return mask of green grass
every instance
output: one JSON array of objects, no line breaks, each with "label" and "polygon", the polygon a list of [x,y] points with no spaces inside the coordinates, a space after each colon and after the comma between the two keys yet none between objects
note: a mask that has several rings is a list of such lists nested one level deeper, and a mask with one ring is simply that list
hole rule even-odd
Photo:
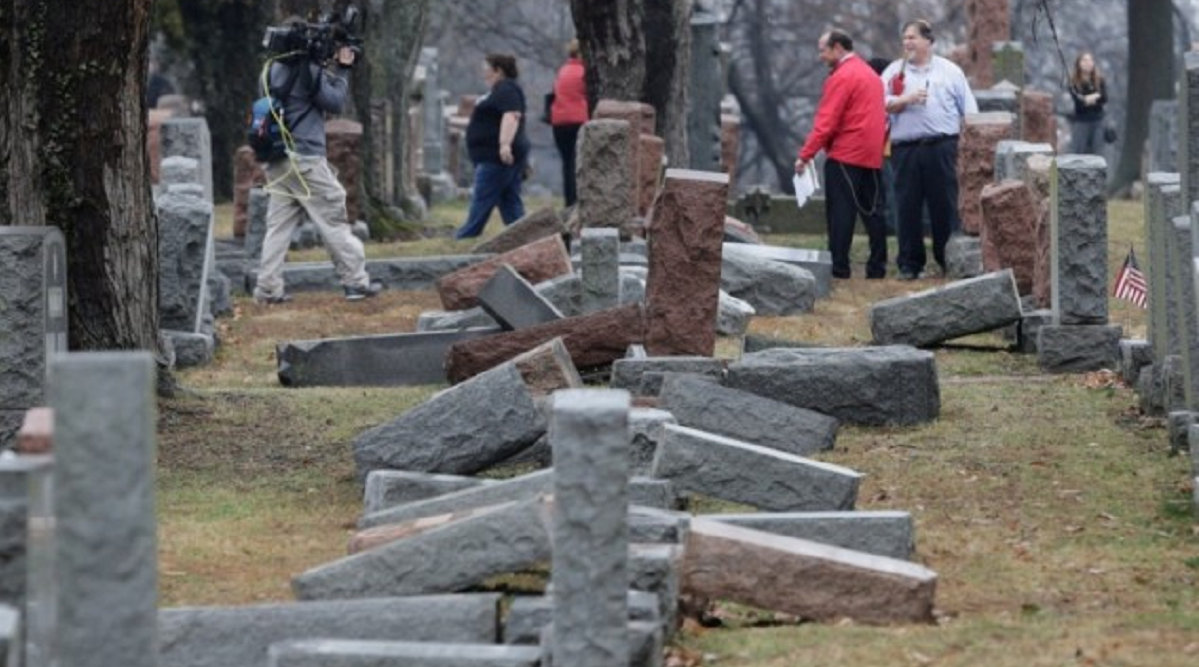
[{"label": "green grass", "polygon": [[[722,627],[705,629],[690,621],[671,650],[675,664],[753,667],[910,665],[1023,667],[1031,665],[1199,665],[1199,525],[1192,511],[1188,456],[1170,456],[1163,421],[1138,415],[1136,396],[1109,374],[1041,376],[1032,357],[1015,353],[1000,335],[986,333],[934,350],[941,386],[942,413],[936,422],[905,428],[842,427],[835,450],[819,457],[863,472],[858,508],[908,510],[916,521],[917,561],[939,573],[935,625],[869,627],[847,622],[815,624],[719,601],[711,611]],[[274,344],[283,340],[413,330],[420,311],[440,308],[435,296],[426,292],[392,292],[351,308],[335,295],[301,294],[286,308],[263,308],[239,298],[234,318],[220,321],[222,344],[215,364],[178,374],[191,393],[160,405],[159,506],[163,604],[227,604],[290,599],[289,577],[342,554],[361,511],[361,488],[354,476],[350,442],[356,434],[423,401],[437,389],[285,389],[275,378]],[[864,310],[880,299],[939,284],[857,280],[843,282],[808,315],[754,319],[751,332],[830,345],[866,345],[871,338]],[[1109,205],[1109,283],[1132,242],[1143,254],[1141,203],[1117,201]],[[473,245],[440,235],[417,242],[368,245],[371,257],[467,252]],[[1145,313],[1125,302],[1110,302],[1111,319],[1132,336],[1144,336]],[[443,234],[464,215],[462,203],[433,210]],[[497,579],[498,589],[537,589],[544,575]],[[767,237],[769,243],[824,248],[821,237]],[[718,342],[718,355],[736,357],[740,341],[725,337]],[[729,511],[729,504],[701,498],[698,511]],[[865,262],[865,237],[854,243],[855,270]]]}]

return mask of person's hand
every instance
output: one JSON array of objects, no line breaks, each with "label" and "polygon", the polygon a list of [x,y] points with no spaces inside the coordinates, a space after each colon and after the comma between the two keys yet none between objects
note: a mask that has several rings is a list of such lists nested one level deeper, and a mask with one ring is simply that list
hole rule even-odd
[{"label": "person's hand", "polygon": [[802,175],[806,168],[807,162],[801,158],[796,160],[794,167],[796,174]]},{"label": "person's hand", "polygon": [[349,67],[353,65],[355,58],[355,52],[348,46],[341,46],[337,52],[335,58],[338,64],[344,67]]},{"label": "person's hand", "polygon": [[1098,102],[1099,94],[1097,93],[1092,93],[1084,96],[1084,103],[1087,105],[1094,105]]},{"label": "person's hand", "polygon": [[921,105],[926,104],[928,96],[928,91],[927,87],[922,87],[912,91],[907,97],[908,104]]},{"label": "person's hand", "polygon": [[511,145],[505,144],[500,146],[499,155],[502,163],[506,165],[512,165],[514,162],[514,157],[512,151]]}]

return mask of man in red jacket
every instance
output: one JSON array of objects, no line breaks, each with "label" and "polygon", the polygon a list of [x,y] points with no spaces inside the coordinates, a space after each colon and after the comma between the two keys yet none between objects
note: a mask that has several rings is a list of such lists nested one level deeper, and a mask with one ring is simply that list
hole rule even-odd
[{"label": "man in red jacket", "polygon": [[851,276],[849,257],[856,217],[861,217],[869,238],[870,253],[866,268],[866,278],[873,279],[885,278],[887,257],[884,210],[881,198],[883,156],[886,130],[886,116],[883,82],[870,66],[853,52],[853,40],[844,32],[833,28],[818,39],[819,57],[831,70],[824,85],[813,128],[799,152],[794,169],[801,175],[821,150],[825,150],[824,187],[826,195],[826,219],[832,263],[832,276],[843,279]]}]

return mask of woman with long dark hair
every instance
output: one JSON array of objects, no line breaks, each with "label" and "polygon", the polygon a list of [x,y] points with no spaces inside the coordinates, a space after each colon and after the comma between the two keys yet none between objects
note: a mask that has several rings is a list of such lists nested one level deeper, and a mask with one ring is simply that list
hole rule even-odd
[{"label": "woman with long dark hair", "polygon": [[1104,106],[1107,100],[1105,81],[1091,53],[1083,52],[1077,57],[1069,81],[1068,89],[1074,104],[1074,113],[1071,126],[1071,152],[1077,154],[1102,154],[1103,138]]}]

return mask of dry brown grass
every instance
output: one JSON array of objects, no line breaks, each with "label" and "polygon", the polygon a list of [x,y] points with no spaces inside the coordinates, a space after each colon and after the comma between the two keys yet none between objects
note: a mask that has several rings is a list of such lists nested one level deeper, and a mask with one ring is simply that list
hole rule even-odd
[{"label": "dry brown grass", "polygon": [[[940,573],[936,625],[885,628],[808,624],[733,605],[719,605],[724,628],[688,627],[676,648],[675,658],[749,667],[816,665],[1199,665],[1199,526],[1191,513],[1186,457],[1169,458],[1162,423],[1136,414],[1134,393],[1105,376],[1040,376],[1032,358],[1011,353],[997,335],[986,334],[935,352],[943,389],[940,420],[910,428],[843,428],[828,460],[865,472],[859,508],[910,510],[917,526],[917,560]],[[289,599],[289,576],[339,555],[361,509],[360,488],[354,479],[349,442],[356,433],[421,401],[435,389],[282,389],[275,380],[274,344],[280,340],[412,330],[418,312],[438,307],[432,294],[394,292],[362,304],[348,304],[333,295],[299,295],[291,306],[264,308],[239,299],[236,317],[221,322],[223,345],[213,366],[180,374],[194,394],[161,405],[159,503],[162,598],[165,604],[237,603]],[[877,299],[938,284],[858,280],[839,282],[835,294],[807,316],[755,319],[753,333],[839,345],[865,345],[870,338],[864,310]],[[1111,207],[1110,277],[1133,241],[1142,255],[1140,203],[1114,202]],[[1113,301],[1112,320],[1143,336],[1144,312]],[[819,247],[819,239],[776,237],[771,242]],[[375,251],[418,255],[410,245]],[[735,355],[736,341],[723,340],[719,350]]]}]

